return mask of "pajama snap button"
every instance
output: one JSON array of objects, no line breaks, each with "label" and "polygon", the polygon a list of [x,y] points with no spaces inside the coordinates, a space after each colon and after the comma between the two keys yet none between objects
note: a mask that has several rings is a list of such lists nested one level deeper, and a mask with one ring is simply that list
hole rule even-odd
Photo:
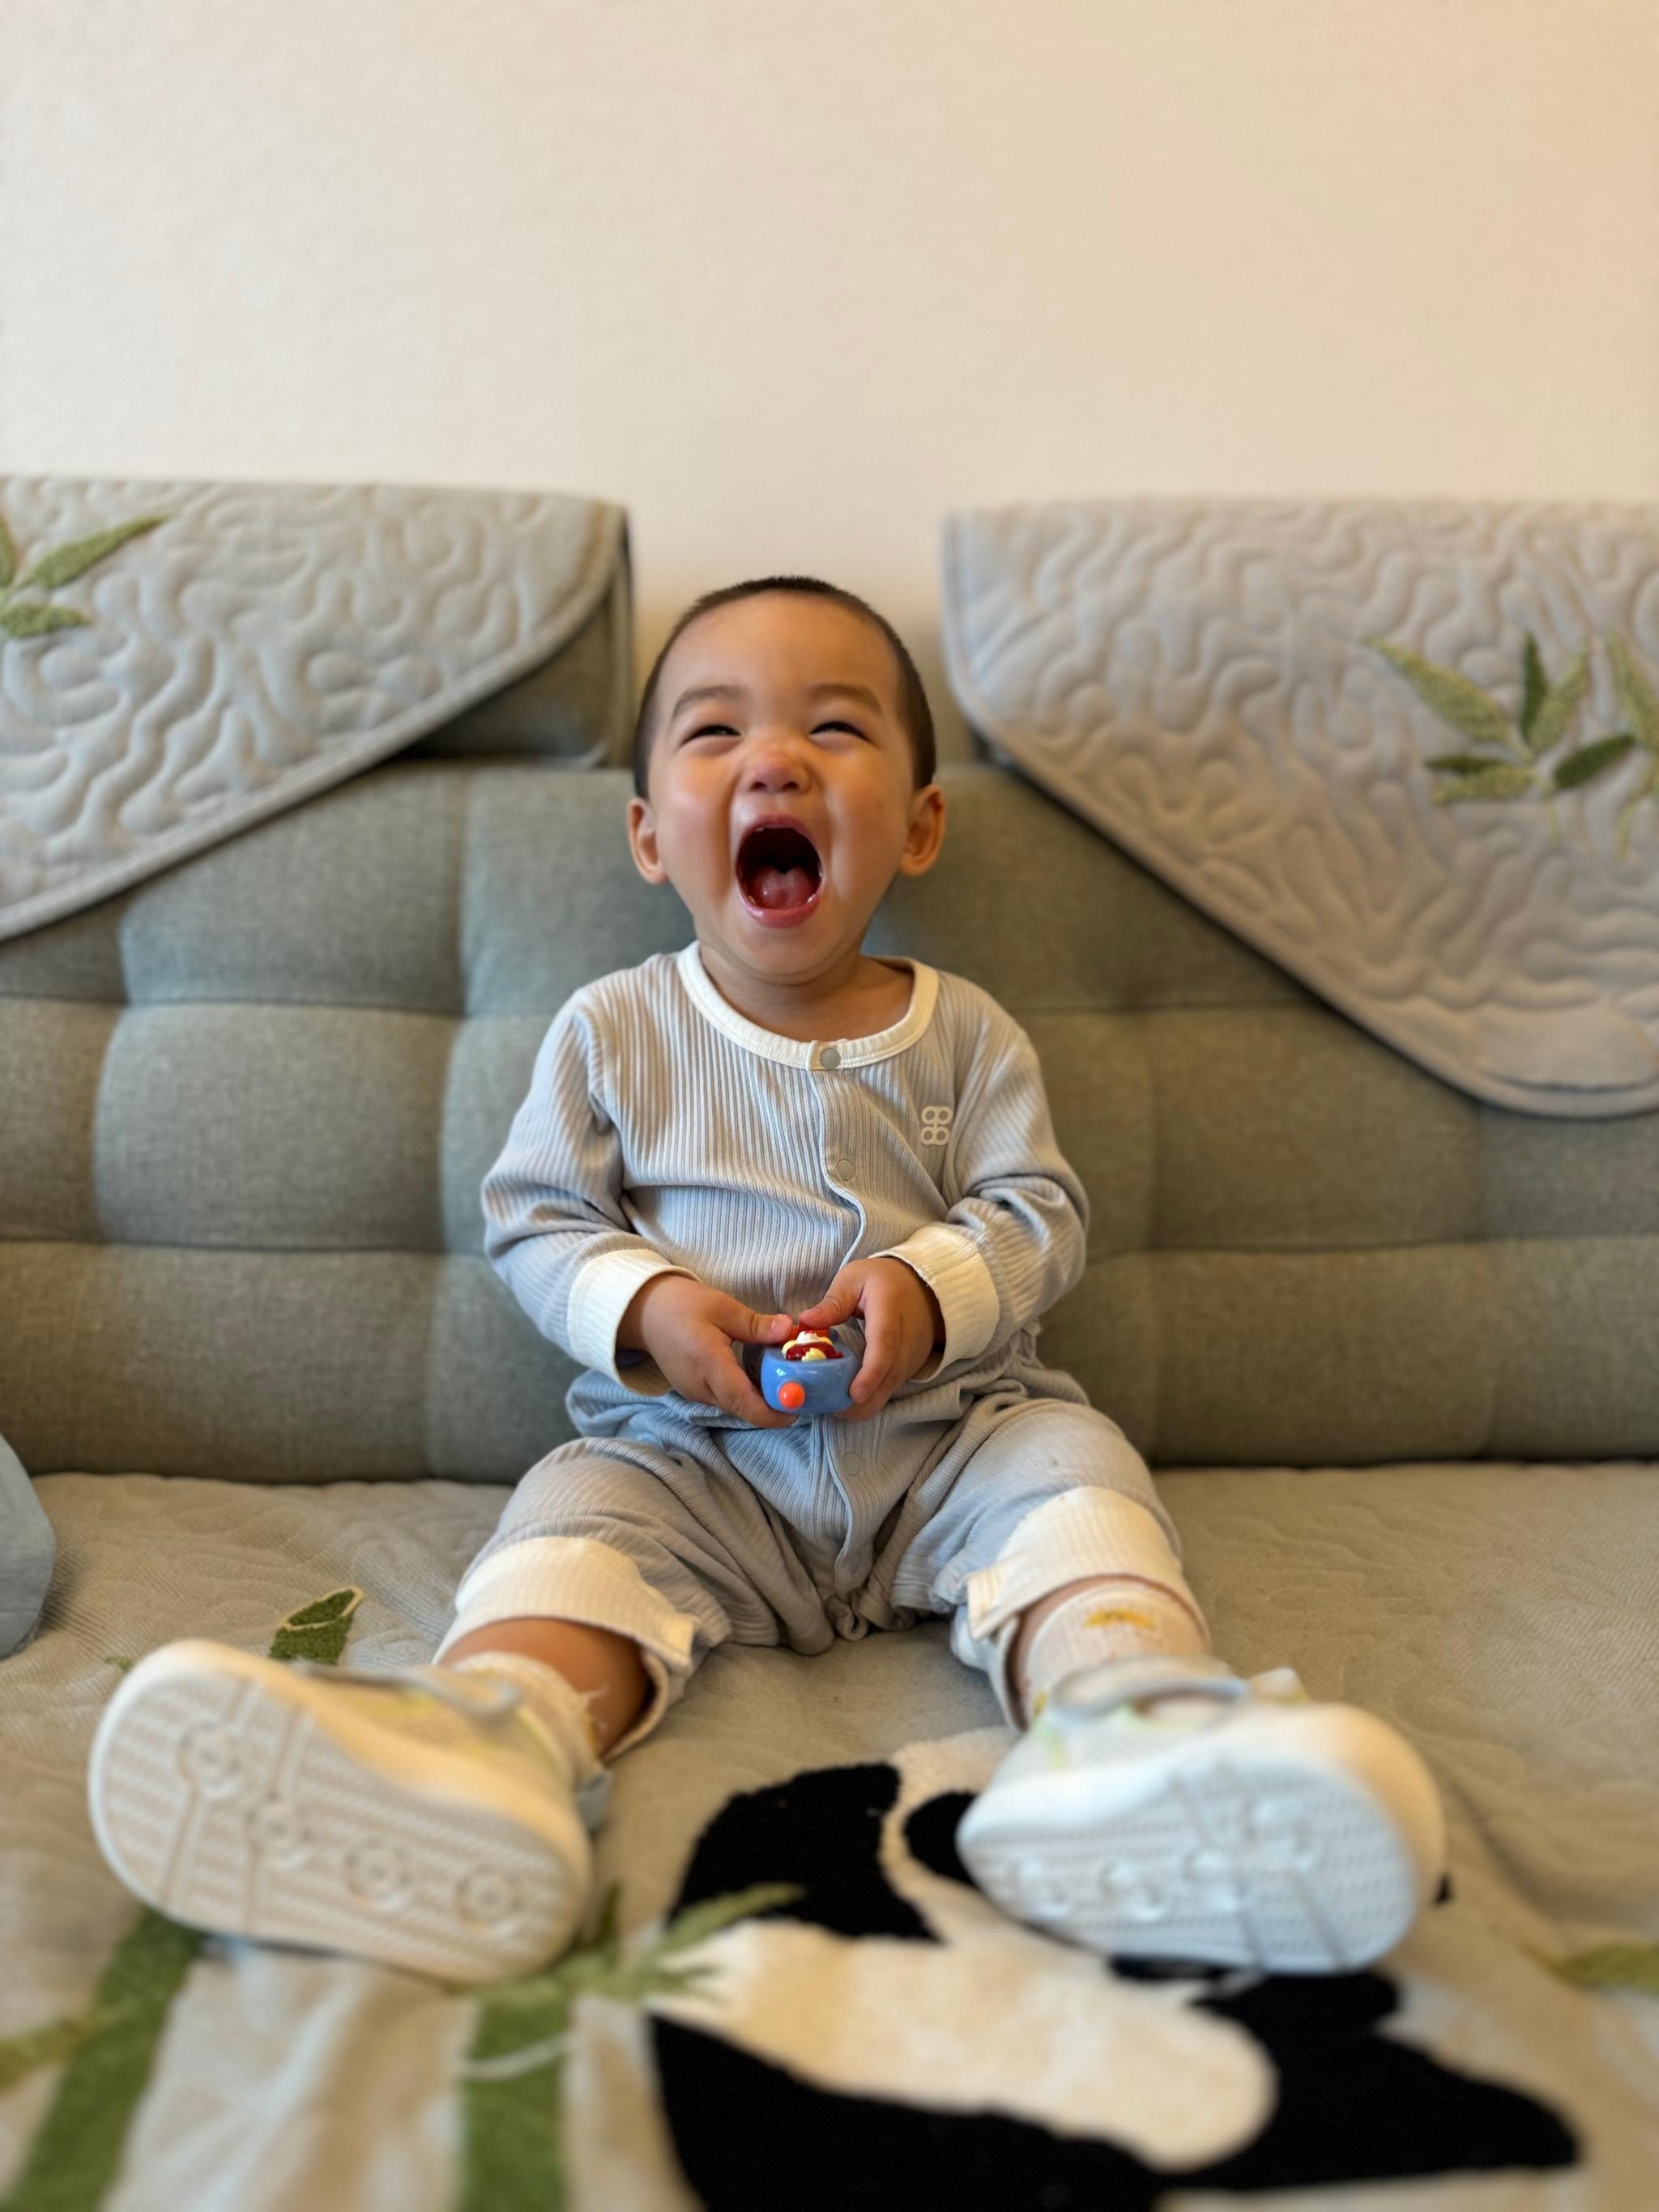
[{"label": "pajama snap button", "polygon": [[851,1174],[851,1163],[845,1159],[836,1158],[828,1163],[828,1172],[831,1178],[837,1182],[846,1182]]},{"label": "pajama snap button", "polygon": [[839,1067],[841,1056],[837,1048],[833,1046],[824,1048],[820,1055],[820,1065],[832,1070]]}]

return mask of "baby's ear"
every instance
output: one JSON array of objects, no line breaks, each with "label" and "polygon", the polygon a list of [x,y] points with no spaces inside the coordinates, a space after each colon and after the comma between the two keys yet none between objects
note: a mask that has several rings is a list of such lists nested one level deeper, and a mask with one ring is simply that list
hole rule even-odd
[{"label": "baby's ear", "polygon": [[943,791],[937,784],[927,786],[913,802],[915,811],[908,827],[906,847],[899,863],[901,873],[916,877],[927,872],[938,858],[944,836],[946,803]]},{"label": "baby's ear", "polygon": [[648,803],[635,796],[629,799],[627,827],[631,854],[638,871],[647,883],[658,885],[668,880],[667,872],[659,857],[656,825]]}]

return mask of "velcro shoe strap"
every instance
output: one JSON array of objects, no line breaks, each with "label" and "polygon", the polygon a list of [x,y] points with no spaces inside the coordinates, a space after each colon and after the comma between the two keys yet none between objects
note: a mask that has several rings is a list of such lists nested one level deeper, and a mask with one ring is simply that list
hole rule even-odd
[{"label": "velcro shoe strap", "polygon": [[1108,1662],[1067,1676],[1052,1692],[1046,1711],[1049,1717],[1095,1719],[1149,1698],[1173,1694],[1197,1694],[1230,1702],[1243,1700],[1255,1695],[1251,1683],[1237,1676],[1221,1661],[1206,1656],[1150,1655]]}]

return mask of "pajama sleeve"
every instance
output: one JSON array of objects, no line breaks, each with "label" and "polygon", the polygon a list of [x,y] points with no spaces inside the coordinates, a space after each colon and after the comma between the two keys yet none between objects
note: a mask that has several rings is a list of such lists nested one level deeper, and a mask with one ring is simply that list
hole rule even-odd
[{"label": "pajama sleeve", "polygon": [[485,1255],[539,1330],[585,1367],[603,1372],[641,1396],[660,1396],[672,1388],[656,1364],[643,1352],[619,1351],[615,1339],[622,1316],[642,1284],[660,1272],[686,1273],[632,1230],[622,1201],[623,1156],[620,1135],[605,1102],[602,1039],[580,993],[557,1015],[538,1049],[530,1085],[501,1154],[482,1183]]},{"label": "pajama sleeve", "polygon": [[987,1018],[956,1104],[945,1183],[962,1194],[942,1222],[926,1224],[885,1254],[910,1266],[931,1288],[939,1305],[945,1338],[914,1380],[927,1381],[948,1366],[971,1360],[1029,1326],[1079,1280],[1085,1267],[1089,1205],[1081,1181],[1058,1150],[1036,1051],[1024,1031],[1003,1008],[987,998]]}]

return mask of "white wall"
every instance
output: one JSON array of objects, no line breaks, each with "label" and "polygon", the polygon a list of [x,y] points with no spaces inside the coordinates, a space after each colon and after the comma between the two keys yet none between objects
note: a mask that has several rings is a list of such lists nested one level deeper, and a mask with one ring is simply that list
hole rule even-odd
[{"label": "white wall", "polygon": [[641,673],[680,605],[709,586],[778,568],[817,571],[872,597],[910,638],[937,704],[946,758],[964,748],[937,652],[937,524],[951,507],[1071,494],[1182,491],[1659,496],[1659,7],[1646,0],[4,0],[0,78],[0,468],[27,473],[175,474],[536,485],[599,492],[632,510]]}]

